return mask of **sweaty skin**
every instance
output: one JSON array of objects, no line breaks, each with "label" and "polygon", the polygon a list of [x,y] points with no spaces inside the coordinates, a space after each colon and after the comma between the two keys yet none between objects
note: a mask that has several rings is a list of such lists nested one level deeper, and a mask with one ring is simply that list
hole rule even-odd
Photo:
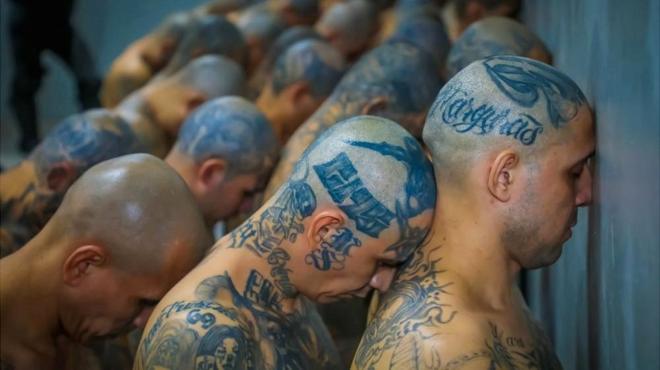
[{"label": "sweaty skin", "polygon": [[577,220],[577,209],[591,201],[591,176],[587,161],[594,152],[594,128],[590,109],[579,87],[567,76],[550,66],[527,58],[503,56],[474,62],[450,80],[440,92],[429,114],[424,130],[424,141],[431,152],[439,194],[432,228],[423,244],[415,251],[414,257],[399,270],[390,290],[382,296],[379,306],[363,337],[351,369],[562,369],[548,338],[532,316],[517,286],[516,277],[521,269],[548,266],[560,257],[562,245],[571,237],[571,228]]},{"label": "sweaty skin", "polygon": [[372,289],[386,290],[392,278],[395,265],[407,259],[414,248],[425,236],[431,221],[435,195],[431,166],[425,159],[420,145],[404,130],[393,122],[378,117],[362,116],[338,124],[321,137],[301,160],[295,172],[278,193],[236,230],[219,241],[203,261],[171,290],[157,306],[142,338],[134,369],[177,369],[200,368],[236,369],[338,369],[343,367],[328,332],[310,300],[325,303],[352,297],[364,297]]},{"label": "sweaty skin", "polygon": [[346,74],[340,81],[333,92],[312,116],[295,131],[286,144],[276,167],[265,191],[266,200],[280,187],[291,172],[295,163],[299,159],[306,148],[328,128],[337,122],[359,114],[368,114],[389,118],[400,124],[415,136],[420,136],[424,116],[441,84],[436,67],[431,57],[416,46],[405,42],[393,41],[384,44],[364,55]]},{"label": "sweaty skin", "polygon": [[[154,157],[143,154],[134,154],[106,161],[87,170],[70,188],[56,212],[43,229],[20,250],[0,260],[0,312],[2,320],[0,358],[3,365],[19,370],[42,369],[64,369],[72,347],[89,342],[93,338],[105,338],[123,333],[135,327],[143,327],[154,305],[176,282],[200,260],[212,241],[187,186],[168,165]],[[168,202],[162,202],[162,196],[167,196]]]}]

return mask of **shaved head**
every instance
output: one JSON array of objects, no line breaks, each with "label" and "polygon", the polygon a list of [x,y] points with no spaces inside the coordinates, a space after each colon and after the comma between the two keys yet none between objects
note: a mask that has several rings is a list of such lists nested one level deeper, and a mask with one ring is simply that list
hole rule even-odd
[{"label": "shaved head", "polygon": [[288,86],[299,81],[307,82],[313,96],[320,98],[326,97],[331,94],[336,84],[342,76],[346,68],[345,58],[333,47],[324,41],[311,39],[300,41],[293,45],[282,55],[278,58],[273,72],[272,85],[274,93],[278,93]]},{"label": "shaved head", "polygon": [[462,70],[444,86],[438,95],[429,113],[423,134],[424,140],[433,153],[433,162],[439,177],[447,180],[463,178],[471,163],[481,156],[492,151],[510,147],[525,154],[534,155],[565,139],[565,128],[571,122],[590,114],[586,99],[579,87],[568,77],[554,67],[528,58],[512,56],[496,56],[475,62]]},{"label": "shaved head", "polygon": [[261,174],[271,169],[279,152],[279,146],[273,130],[264,115],[250,102],[240,97],[222,97],[206,103],[193,112],[184,123],[179,133],[176,149],[188,156],[198,163],[210,157],[219,157],[225,159],[228,163],[230,175],[237,174]]},{"label": "shaved head", "polygon": [[374,32],[376,27],[377,17],[377,10],[375,6],[369,2],[364,0],[353,0],[334,4],[331,8],[326,11],[315,26],[316,30],[346,56],[352,56],[361,51],[365,48]]},{"label": "shaved head", "polygon": [[99,245],[108,251],[112,265],[120,269],[135,272],[142,272],[159,269],[169,249],[183,247],[190,251],[191,261],[198,261],[212,242],[196,204],[184,181],[166,164],[153,156],[142,154],[134,154],[107,161],[92,167],[69,189],[57,211],[44,230],[46,234],[68,239],[77,245],[84,243]]},{"label": "shaved head", "polygon": [[47,183],[50,172],[59,164],[66,163],[74,170],[75,178],[92,166],[102,161],[119,156],[144,150],[128,124],[116,114],[106,109],[96,109],[69,117],[59,123],[35,149],[30,155],[29,159],[34,161],[38,180],[42,183]]},{"label": "shaved head", "polygon": [[189,24],[174,52],[168,64],[158,75],[169,75],[179,70],[188,64],[192,60],[202,55],[209,54],[213,54],[225,56],[242,65],[245,61],[245,41],[240,31],[229,21],[225,17],[212,15],[195,15],[193,20]]},{"label": "shaved head", "polygon": [[[350,232],[357,240],[376,239],[390,240],[387,251],[393,251],[398,261],[404,261],[425,236],[431,221],[431,212],[435,205],[435,185],[431,166],[418,142],[398,124],[383,118],[371,116],[359,116],[337,124],[323,134],[305,152],[286,183],[275,197],[290,199],[302,215],[311,215],[317,207],[327,204],[339,208],[347,215]],[[423,214],[425,218],[423,222],[414,227],[409,224],[409,220]],[[316,261],[321,262],[323,256],[319,255]]]},{"label": "shaved head", "polygon": [[449,77],[453,76],[464,67],[477,60],[497,55],[514,55],[527,57],[550,63],[550,54],[540,39],[524,25],[512,19],[503,17],[488,17],[471,25],[453,45],[448,56],[446,69]]},{"label": "shaved head", "polygon": [[234,61],[224,56],[211,55],[207,55],[195,59],[184,68],[169,79],[170,83],[177,84],[198,90],[204,93],[207,99],[213,98],[226,95],[240,95],[244,92],[245,86],[245,74],[241,66]]},{"label": "shaved head", "polygon": [[445,62],[450,48],[450,42],[443,22],[439,15],[425,14],[412,14],[404,17],[399,22],[390,40],[402,40],[407,41],[416,45],[428,53],[432,56],[439,70]]}]

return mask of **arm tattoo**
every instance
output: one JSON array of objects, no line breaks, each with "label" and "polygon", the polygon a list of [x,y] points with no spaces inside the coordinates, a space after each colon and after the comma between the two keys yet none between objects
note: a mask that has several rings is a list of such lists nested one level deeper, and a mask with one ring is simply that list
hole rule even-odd
[{"label": "arm tattoo", "polygon": [[323,334],[322,322],[309,303],[304,301],[297,311],[290,315],[276,314],[264,305],[274,303],[278,308],[280,295],[273,289],[273,285],[256,271],[252,269],[243,294],[239,293],[228,274],[210,277],[199,284],[195,293],[197,301],[177,301],[162,310],[153,326],[143,340],[136,365],[136,369],[282,369],[334,369],[336,365],[329,336]]}]

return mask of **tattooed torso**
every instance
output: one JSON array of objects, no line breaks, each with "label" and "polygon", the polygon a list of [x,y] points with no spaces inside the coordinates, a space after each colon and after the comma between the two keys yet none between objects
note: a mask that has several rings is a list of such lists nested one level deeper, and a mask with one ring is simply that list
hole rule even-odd
[{"label": "tattooed torso", "polygon": [[562,369],[556,357],[546,336],[529,314],[521,300],[508,309],[495,312],[486,312],[466,304],[468,292],[460,289],[452,274],[442,262],[442,248],[427,246],[417,250],[414,256],[400,271],[390,290],[382,297],[374,318],[368,325],[354,359],[352,369],[443,369],[479,369],[500,370],[527,369],[550,370]]},{"label": "tattooed torso", "polygon": [[333,369],[338,369],[338,358],[329,335],[313,306],[307,301],[300,299],[294,312],[286,314],[278,311],[280,296],[273,284],[256,271],[252,269],[244,290],[240,293],[228,273],[207,278],[199,283],[192,299],[178,300],[162,308],[150,329],[144,335],[134,369]]}]

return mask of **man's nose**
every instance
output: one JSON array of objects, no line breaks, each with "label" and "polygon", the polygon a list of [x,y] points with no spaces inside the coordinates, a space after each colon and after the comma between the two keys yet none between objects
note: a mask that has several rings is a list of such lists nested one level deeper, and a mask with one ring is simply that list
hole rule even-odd
[{"label": "man's nose", "polygon": [[149,306],[147,307],[143,307],[133,321],[133,325],[138,328],[143,329],[146,324],[154,308],[153,306]]},{"label": "man's nose", "polygon": [[578,190],[575,201],[578,207],[591,205],[592,199],[592,193],[593,179],[590,166],[586,166],[579,180],[578,185]]},{"label": "man's nose", "polygon": [[379,266],[373,276],[370,282],[371,287],[378,290],[382,293],[386,292],[389,288],[393,279],[396,269],[392,267],[384,266]]}]

